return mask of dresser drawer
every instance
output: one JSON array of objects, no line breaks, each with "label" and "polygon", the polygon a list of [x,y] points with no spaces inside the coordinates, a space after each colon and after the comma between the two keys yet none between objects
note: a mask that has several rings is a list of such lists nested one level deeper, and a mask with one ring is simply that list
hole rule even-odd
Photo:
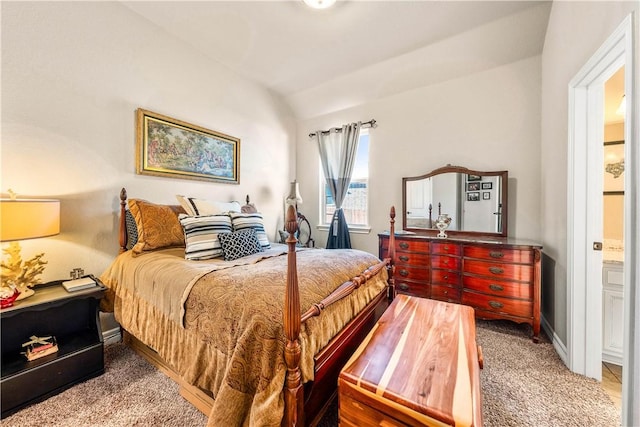
[{"label": "dresser drawer", "polygon": [[[399,252],[398,250],[396,253],[395,265],[410,264],[414,266],[423,266],[428,267],[430,263],[430,255],[425,253]],[[383,249],[381,252],[381,259],[389,257],[389,253],[387,249]]]},{"label": "dresser drawer", "polygon": [[456,288],[450,286],[440,285],[431,285],[431,298],[434,299],[449,302],[460,302],[460,291]]},{"label": "dresser drawer", "polygon": [[464,289],[474,290],[481,293],[503,297],[515,298],[527,300],[531,300],[533,297],[533,286],[528,283],[521,283],[483,278],[464,275],[463,278],[463,285]]},{"label": "dresser drawer", "polygon": [[498,261],[501,262],[509,262],[531,264],[535,258],[532,250],[522,249],[508,249],[496,247],[492,248],[482,247],[478,247],[464,246],[464,257]]},{"label": "dresser drawer", "polygon": [[425,240],[419,240],[399,239],[396,236],[396,251],[420,252],[425,253],[429,253],[429,241]]},{"label": "dresser drawer", "polygon": [[471,260],[465,258],[464,265],[464,272],[474,274],[507,280],[514,280],[518,281],[531,282],[533,278],[533,267],[529,265],[512,264]]},{"label": "dresser drawer", "polygon": [[497,297],[496,296],[477,293],[463,290],[462,295],[462,304],[471,306],[479,309],[485,311],[509,315],[513,316],[531,318],[533,315],[533,303],[530,301]]},{"label": "dresser drawer", "polygon": [[458,272],[445,270],[433,269],[431,272],[431,282],[435,284],[442,284],[455,285],[455,286],[459,285],[460,275]]},{"label": "dresser drawer", "polygon": [[439,254],[460,255],[461,253],[461,246],[457,244],[447,243],[431,243],[431,253],[435,254]]},{"label": "dresser drawer", "polygon": [[430,298],[430,285],[425,282],[415,282],[396,279],[395,288],[396,292],[416,296],[426,298]]},{"label": "dresser drawer", "polygon": [[429,282],[429,270],[426,268],[417,268],[412,266],[404,265],[396,265],[395,276],[396,280],[407,280],[422,281]]},{"label": "dresser drawer", "polygon": [[461,263],[461,259],[456,257],[443,255],[431,255],[431,264],[432,268],[438,268],[455,270],[459,270]]}]

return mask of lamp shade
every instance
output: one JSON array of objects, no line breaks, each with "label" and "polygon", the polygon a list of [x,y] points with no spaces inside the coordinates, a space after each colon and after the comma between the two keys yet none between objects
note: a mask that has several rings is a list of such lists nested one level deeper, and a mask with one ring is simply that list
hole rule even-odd
[{"label": "lamp shade", "polygon": [[299,185],[299,183],[295,180],[291,183],[290,190],[289,194],[286,199],[287,202],[293,204],[302,203],[303,200],[300,194]]},{"label": "lamp shade", "polygon": [[0,199],[0,219],[1,223],[0,234],[0,240],[4,242],[44,237],[60,234],[60,200],[43,199]]}]

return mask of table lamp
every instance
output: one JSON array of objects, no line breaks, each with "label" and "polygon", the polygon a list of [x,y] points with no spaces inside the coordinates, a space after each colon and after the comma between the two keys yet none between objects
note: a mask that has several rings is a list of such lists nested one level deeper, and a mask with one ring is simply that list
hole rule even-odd
[{"label": "table lamp", "polygon": [[300,194],[299,183],[295,180],[290,183],[290,192],[285,201],[287,205],[294,205],[297,210],[297,205],[298,203],[302,203],[302,198]]},{"label": "table lamp", "polygon": [[7,260],[3,259],[1,263],[1,290],[3,300],[7,291],[18,291],[17,300],[26,298],[34,294],[33,285],[40,281],[36,278],[44,271],[44,267],[47,262],[43,260],[44,253],[37,254],[34,258],[23,262],[21,257],[19,241],[56,235],[60,233],[60,200],[42,199],[16,199],[14,193],[10,191],[11,199],[0,199],[0,242],[10,242],[8,247],[3,249],[4,254],[9,256]]}]

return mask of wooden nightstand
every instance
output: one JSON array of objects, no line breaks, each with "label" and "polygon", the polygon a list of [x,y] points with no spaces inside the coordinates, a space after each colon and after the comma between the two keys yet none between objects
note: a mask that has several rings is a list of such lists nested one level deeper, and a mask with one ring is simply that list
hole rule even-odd
[{"label": "wooden nightstand", "polygon": [[[36,294],[24,300],[19,301],[12,307],[0,310],[1,342],[1,418],[5,417],[30,404],[43,400],[76,384],[104,373],[104,353],[102,333],[100,328],[98,308],[106,288],[96,279],[98,285],[92,288],[69,293],[62,287],[61,282],[54,282],[36,287]],[[27,342],[32,335],[41,336],[56,336],[59,352],[28,362],[23,353],[22,343]]]}]

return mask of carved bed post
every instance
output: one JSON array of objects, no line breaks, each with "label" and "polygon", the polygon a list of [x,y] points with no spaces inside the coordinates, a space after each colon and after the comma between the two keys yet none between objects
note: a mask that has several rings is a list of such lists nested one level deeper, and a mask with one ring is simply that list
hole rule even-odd
[{"label": "carved bed post", "polygon": [[123,187],[120,193],[120,198],[119,235],[119,244],[120,246],[119,253],[122,253],[126,251],[127,241],[128,237],[127,232],[125,217],[126,214],[125,209],[127,201],[127,193],[125,188]]},{"label": "carved bed post", "polygon": [[290,234],[286,241],[288,248],[287,284],[286,285],[284,307],[284,328],[286,336],[286,344],[284,354],[287,370],[284,393],[285,413],[281,424],[288,427],[304,425],[304,399],[300,367],[300,360],[301,350],[299,340],[301,325],[301,312],[299,295],[296,254],[296,242],[295,234],[297,227],[297,216],[294,206],[289,205],[287,209],[285,220],[286,231]]},{"label": "carved bed post", "polygon": [[389,296],[391,300],[395,298],[395,283],[394,279],[395,267],[396,250],[395,239],[395,218],[396,214],[395,210],[395,206],[391,206],[390,211],[390,217],[389,246],[388,251],[390,259],[388,267]]}]

